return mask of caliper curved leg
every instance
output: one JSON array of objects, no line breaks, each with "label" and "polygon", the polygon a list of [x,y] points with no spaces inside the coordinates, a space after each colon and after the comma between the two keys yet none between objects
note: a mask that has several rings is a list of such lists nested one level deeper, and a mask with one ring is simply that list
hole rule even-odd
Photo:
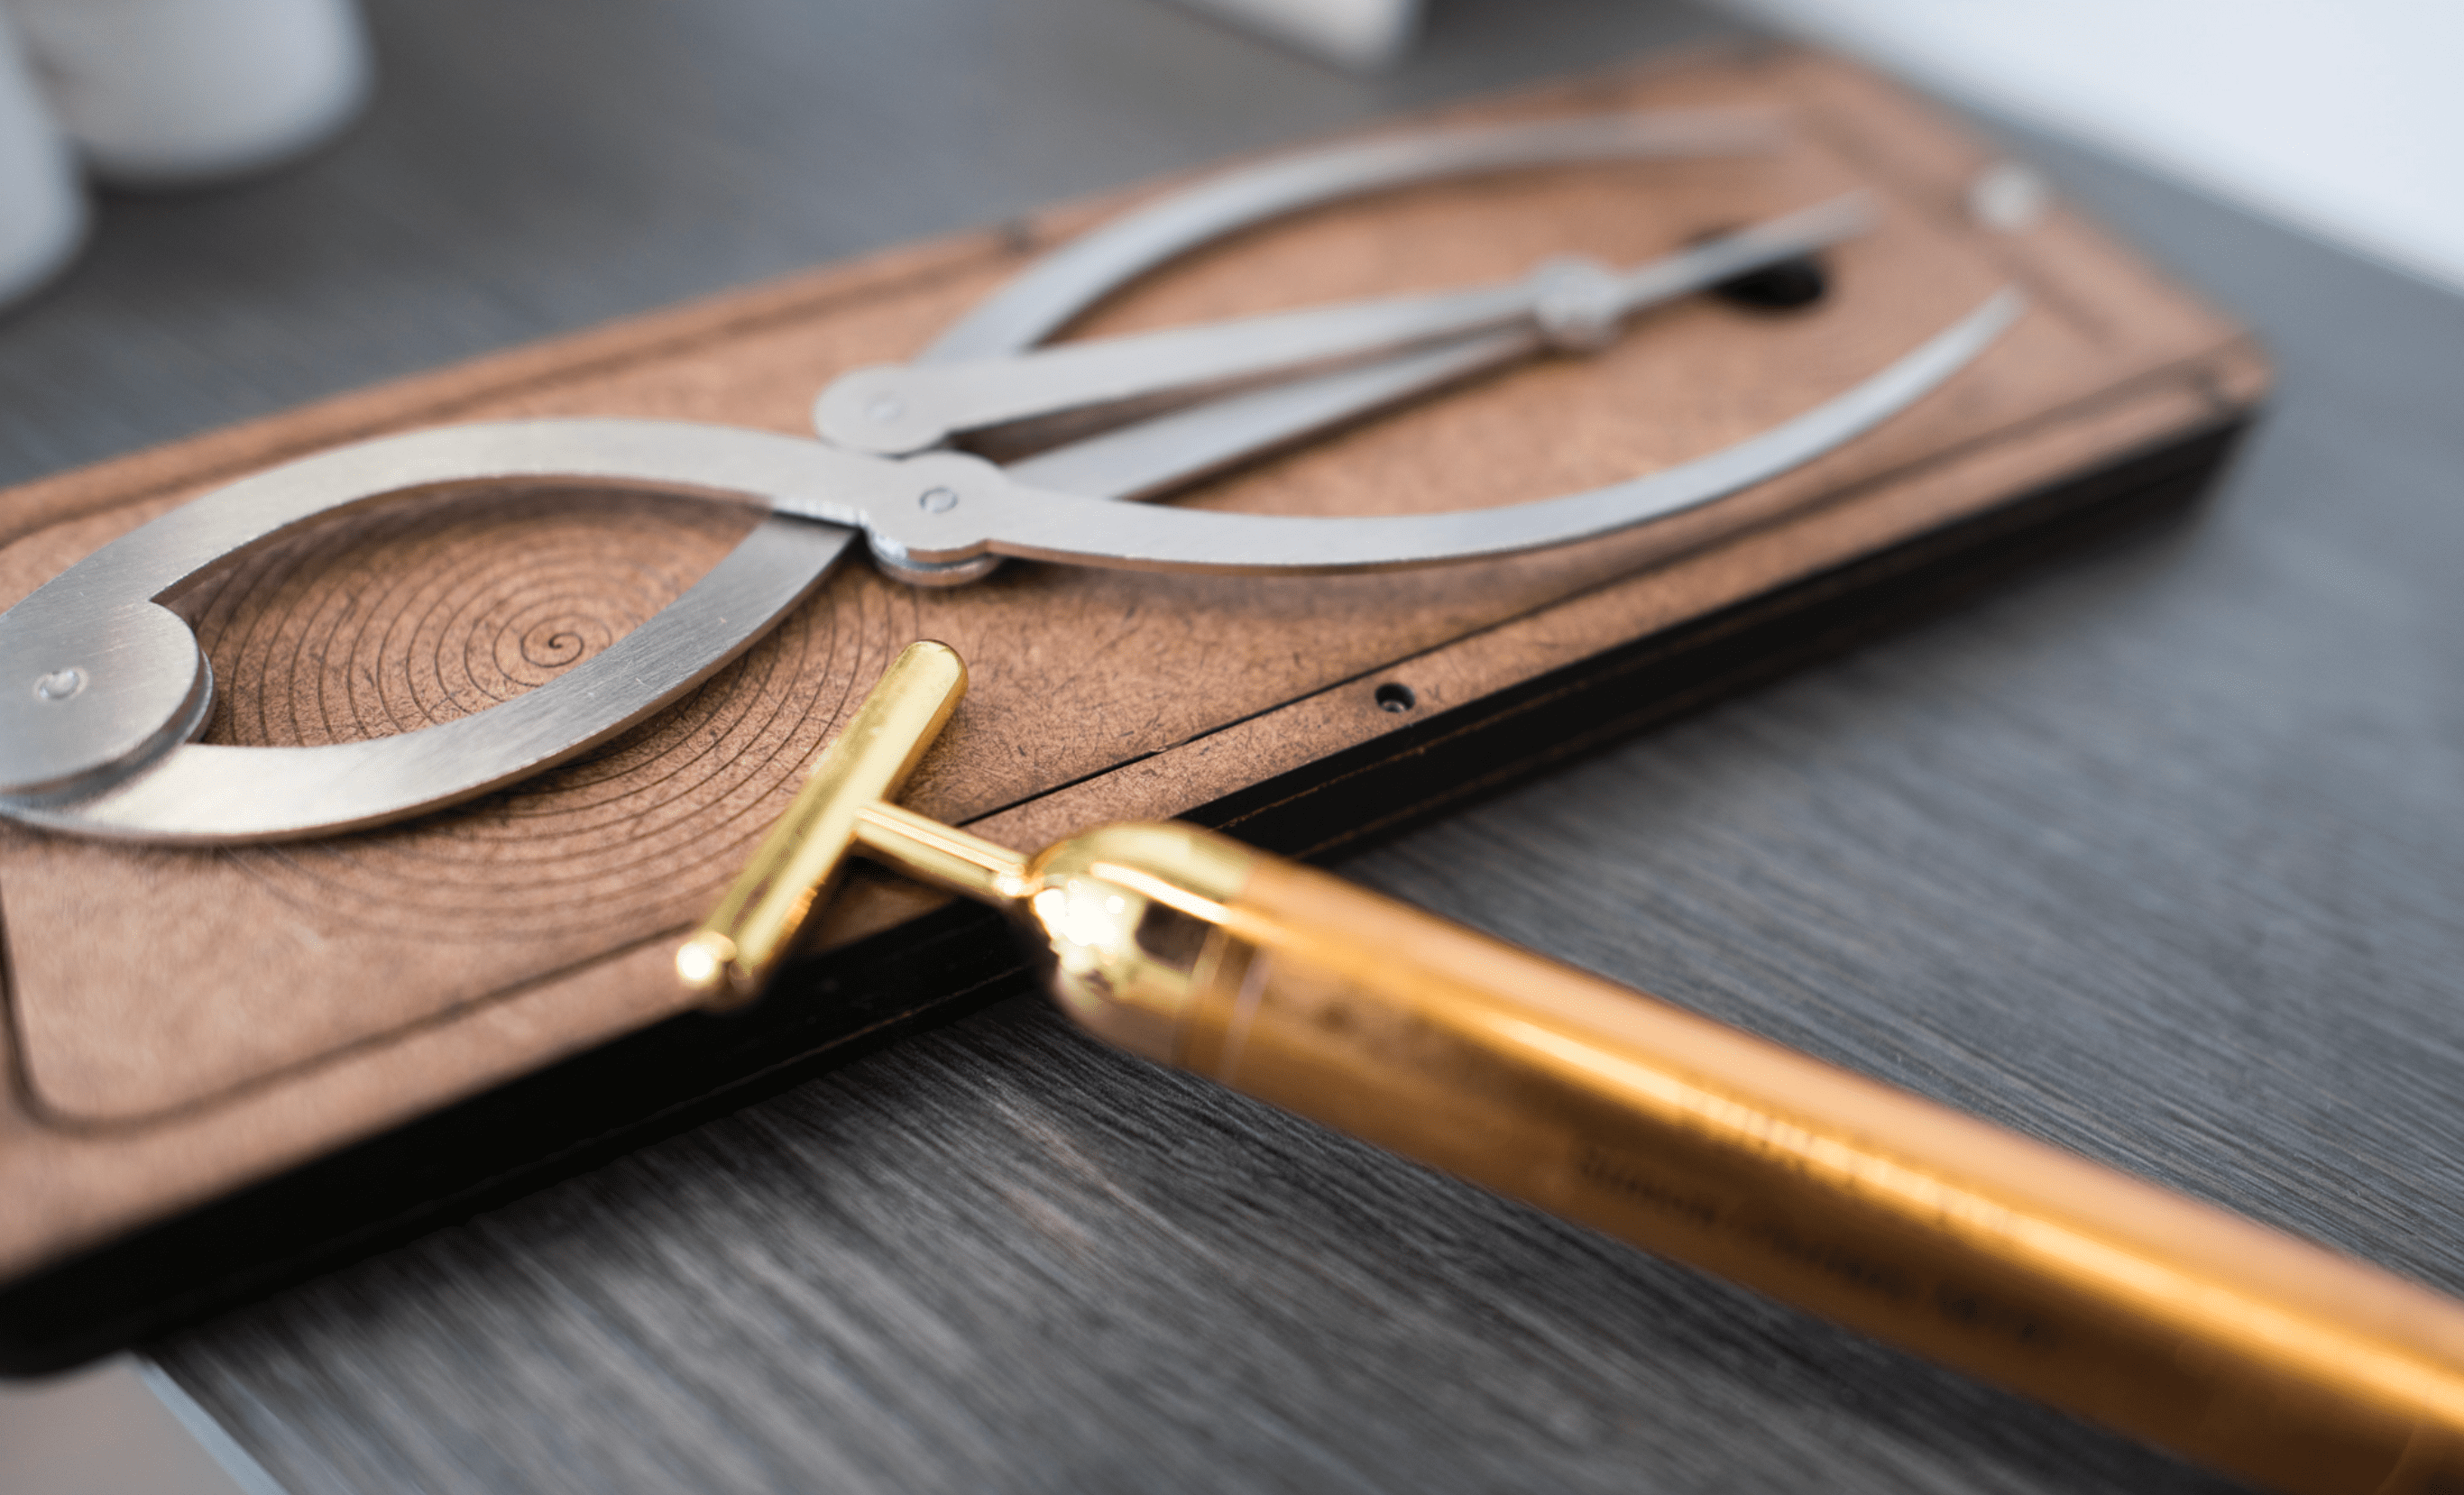
[{"label": "caliper curved leg", "polygon": [[818,516],[838,509],[847,464],[809,441],[717,427],[630,421],[545,421],[440,429],[339,448],[231,484],[113,541],[0,616],[0,816],[79,834],[163,842],[229,843],[326,834],[400,818],[476,795],[575,756],[646,718],[724,667],[813,589],[854,539],[853,528],[777,516],[766,519],[693,586],[614,645],[530,693],[465,718],[374,740],[302,748],[195,745],[210,697],[210,672],[189,626],[153,599],[225,557],[308,522],[408,491],[490,478],[572,479],[725,495],[728,501]]}]

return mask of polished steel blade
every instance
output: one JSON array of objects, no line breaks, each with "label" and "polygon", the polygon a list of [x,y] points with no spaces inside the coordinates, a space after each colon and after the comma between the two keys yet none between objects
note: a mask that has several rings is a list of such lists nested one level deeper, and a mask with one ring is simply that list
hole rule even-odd
[{"label": "polished steel blade", "polygon": [[1760,154],[1774,149],[1782,136],[1774,120],[1741,112],[1667,111],[1503,125],[1432,130],[1300,154],[1239,169],[1171,194],[1052,251],[952,326],[914,362],[939,363],[1017,353],[1039,344],[1105,297],[1178,255],[1228,233],[1329,202],[1444,178],[1559,164]]},{"label": "polished steel blade", "polygon": [[[1436,388],[1545,352],[1552,341],[1528,315],[1496,331],[1419,347],[1395,357],[1225,396],[1087,438],[1006,466],[1013,477],[1028,486],[1112,499],[1149,497]],[[1668,255],[1614,278],[1598,313],[1609,324],[1657,304],[1836,243],[1870,228],[1873,212],[1863,194],[1850,194]]]},{"label": "polished steel blade", "polygon": [[1497,556],[1568,543],[1683,512],[1766,480],[1837,448],[1898,414],[1972,362],[2020,318],[2025,298],[2007,288],[1879,373],[1809,411],[1723,450],[1628,482],[1531,503],[1438,514],[1363,517],[1270,516],[1135,505],[1023,487],[987,464],[970,477],[945,467],[948,502],[940,507],[885,505],[868,516],[875,551],[898,564],[964,562],[989,554],[1132,569],[1291,572],[1379,569]]},{"label": "polished steel blade", "polygon": [[1545,342],[1568,351],[1591,351],[1614,340],[1624,319],[1644,308],[1829,246],[1869,230],[1875,215],[1863,193],[1852,193],[1672,253],[1621,275],[1571,256],[1550,260],[1518,280],[1444,292],[1373,298],[1121,337],[1070,342],[1014,355],[935,364],[882,364],[852,370],[830,383],[814,403],[815,426],[826,442],[848,451],[896,456],[928,450],[969,431],[1137,400],[1225,388],[1277,374],[1293,377],[1517,326],[1535,328]]}]

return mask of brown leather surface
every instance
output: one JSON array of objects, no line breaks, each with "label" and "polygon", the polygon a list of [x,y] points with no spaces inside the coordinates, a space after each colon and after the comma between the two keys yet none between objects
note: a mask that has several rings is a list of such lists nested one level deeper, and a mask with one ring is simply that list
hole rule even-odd
[{"label": "brown leather surface", "polygon": [[[2241,335],[2067,212],[2015,236],[1974,227],[1963,205],[1982,149],[1889,88],[1831,59],[1785,53],[1700,58],[1457,110],[1488,118],[1609,108],[1716,105],[1772,109],[1789,122],[1786,148],[1767,157],[1556,169],[1413,190],[1321,211],[1208,249],[1099,308],[1081,330],[1105,333],[1511,275],[1565,251],[1622,263],[1859,185],[1879,195],[1885,227],[1834,255],[1834,293],[1815,310],[1770,315],[1703,298],[1649,316],[1603,355],[1529,366],[1216,481],[1182,502],[1291,513],[1401,513],[1517,502],[1609,482],[1727,444],[1816,403],[1919,342],[2006,282],[2032,297],[2023,324],[1950,385],[1863,440],[1761,488],[1646,530],[1536,557],[1420,572],[1331,578],[1167,577],[1014,563],[976,587],[918,592],[850,560],[774,634],[674,709],[587,758],[469,806],[379,832],[275,846],[199,851],[101,845],[0,826],[11,1090],[0,1110],[0,1274],[13,1275],[681,1009],[668,955],[788,797],[798,770],[895,650],[918,636],[946,640],[971,661],[973,692],[907,797],[913,806],[1025,847],[1107,818],[1168,816],[1390,731],[2231,417],[2259,396],[2265,365]],[[750,525],[748,513],[682,498],[543,488],[429,495],[252,554],[175,601],[211,654],[220,692],[210,741],[306,744],[380,736],[477,711],[588,657],[688,586]],[[954,236],[343,398],[0,494],[0,604],[11,603],[99,544],[223,480],[341,440],[445,421],[569,413],[658,416],[803,431],[811,395],[841,368],[905,357],[1040,251],[1141,193],[1015,228]],[[826,939],[891,927],[927,900],[866,884],[830,913]],[[1419,702],[1408,719],[1376,708],[1375,686],[1403,680]]]}]

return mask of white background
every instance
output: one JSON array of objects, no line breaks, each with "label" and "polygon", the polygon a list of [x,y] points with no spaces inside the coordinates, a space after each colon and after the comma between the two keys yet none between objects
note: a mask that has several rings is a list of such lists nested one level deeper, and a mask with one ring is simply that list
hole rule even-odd
[{"label": "white background", "polygon": [[1958,99],[2082,139],[2319,235],[2462,291],[2464,284],[2464,5],[2453,0],[1729,0],[1734,7],[1779,29],[1853,53]]}]

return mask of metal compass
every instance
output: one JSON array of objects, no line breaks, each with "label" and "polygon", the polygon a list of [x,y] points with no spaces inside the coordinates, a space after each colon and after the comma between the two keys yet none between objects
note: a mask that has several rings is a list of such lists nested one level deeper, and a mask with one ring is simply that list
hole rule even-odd
[{"label": "metal compass", "polygon": [[[1338,304],[1122,338],[1038,345],[1107,294],[1179,254],[1232,231],[1332,200],[1447,177],[1581,162],[1752,153],[1772,143],[1769,126],[1738,117],[1662,113],[1429,132],[1295,156],[1215,178],[1127,215],[1060,249],[985,300],[911,363],[852,370],[815,401],[817,441],[712,425],[624,419],[529,420],[432,429],[339,447],[231,483],[105,545],[0,616],[0,816],[77,835],[207,845],[309,837],[382,824],[470,798],[574,757],[657,712],[724,666],[812,591],[859,534],[884,570],[918,585],[962,585],[1009,558],[1147,570],[1314,572],[1427,565],[1556,546],[1662,518],[1762,482],[1858,436],[1903,409],[1968,364],[2019,317],[2021,299],[2006,289],[1858,385],[1735,445],[1632,480],[1544,500],[1481,510],[1379,517],[1262,516],[1135,505],[1246,458],[1496,366],[1550,351],[1579,353],[1607,344],[1634,312],[1837,242],[1865,229],[1870,210],[1855,196],[1808,208],[1627,271],[1558,258],[1507,284]],[[768,517],[699,582],[623,639],[532,692],[463,718],[369,741],[285,747],[197,743],[212,696],[211,669],[188,624],[155,600],[231,553],[323,517],[411,490],[479,480],[560,478],[658,487],[766,509]],[[951,447],[969,432],[1112,407],[1141,417],[1002,466]]]}]

